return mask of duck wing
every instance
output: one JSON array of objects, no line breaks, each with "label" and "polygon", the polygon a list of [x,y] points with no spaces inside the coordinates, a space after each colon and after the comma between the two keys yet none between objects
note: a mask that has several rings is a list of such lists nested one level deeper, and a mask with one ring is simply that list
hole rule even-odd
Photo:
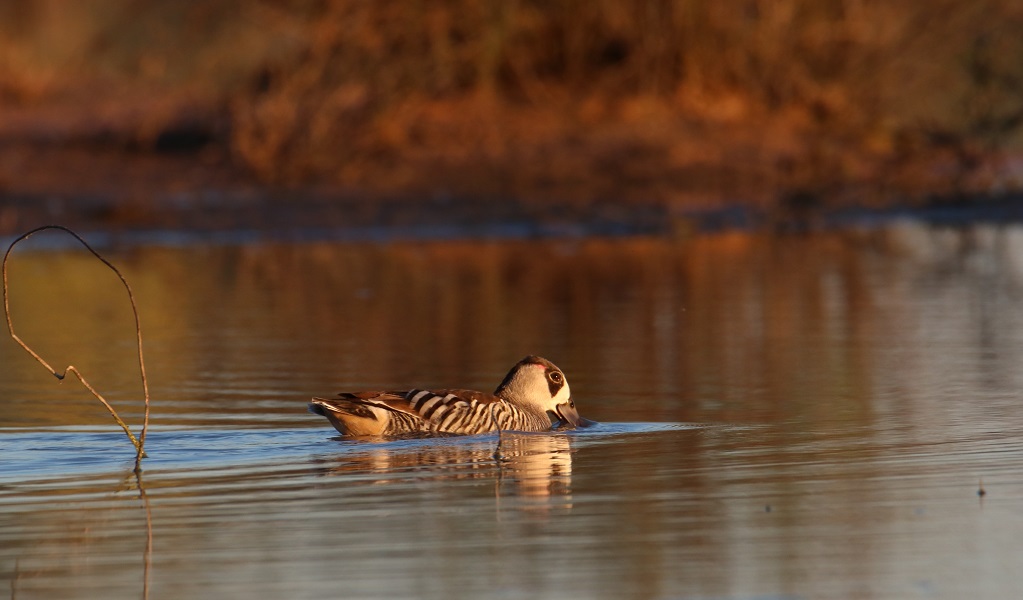
[{"label": "duck wing", "polygon": [[340,393],[336,399],[314,398],[309,406],[310,411],[327,417],[339,432],[354,435],[391,435],[426,431],[450,433],[475,433],[494,429],[488,405],[502,401],[497,396],[479,391],[458,389],[430,390],[413,389],[406,391],[369,391],[349,393]]}]

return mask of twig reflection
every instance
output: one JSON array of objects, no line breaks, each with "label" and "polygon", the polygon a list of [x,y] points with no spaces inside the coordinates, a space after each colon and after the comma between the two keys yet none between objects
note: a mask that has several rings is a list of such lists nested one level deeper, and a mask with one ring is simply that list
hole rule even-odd
[{"label": "twig reflection", "polygon": [[20,577],[20,556],[15,559],[14,575],[12,577],[10,585],[11,589],[11,600],[16,600],[17,594],[17,583]]},{"label": "twig reflection", "polygon": [[143,600],[148,600],[151,576],[151,570],[153,546],[153,539],[152,516],[150,504],[144,485],[141,469],[136,468],[124,478],[126,483],[130,488],[132,478],[134,481],[143,510],[144,508],[146,531],[146,542],[143,557],[143,585],[142,596]]},{"label": "twig reflection", "polygon": [[[152,512],[142,473],[131,468],[111,481],[106,474],[75,479],[55,478],[23,483],[23,489],[10,495],[16,508],[21,502],[20,517],[12,521],[12,530],[5,535],[9,549],[22,551],[14,556],[14,566],[9,582],[11,600],[26,594],[64,597],[85,594],[99,577],[105,577],[104,590],[109,594],[124,596],[124,590],[138,589],[136,584],[137,570],[121,560],[122,556],[135,556],[143,530],[135,516],[141,514],[144,518],[145,541],[142,552],[142,576],[141,599],[149,600],[154,540]],[[75,498],[67,502],[68,495]]]}]

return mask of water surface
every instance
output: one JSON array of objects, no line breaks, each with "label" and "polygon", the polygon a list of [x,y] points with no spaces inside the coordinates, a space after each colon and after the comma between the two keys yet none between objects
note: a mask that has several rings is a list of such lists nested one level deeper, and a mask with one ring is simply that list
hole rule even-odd
[{"label": "water surface", "polygon": [[[98,404],[71,381],[59,384],[10,340],[0,344],[0,572],[13,598],[178,597],[261,598],[392,597],[621,598],[942,598],[1019,596],[1023,561],[1023,420],[1018,399],[1023,361],[1023,229],[1016,227],[931,228],[909,223],[882,229],[784,237],[733,233],[684,239],[272,243],[109,246],[105,251],[134,286],[142,314],[154,413],[141,475],[133,473],[132,447]],[[340,439],[324,419],[304,412],[308,397],[344,390],[424,386],[491,388],[525,354],[544,354],[567,372],[581,414],[602,424],[580,431],[367,442]],[[25,244],[11,261],[12,310],[19,334],[55,365],[74,364],[136,425],[142,419],[131,313],[115,278],[78,251]]]}]

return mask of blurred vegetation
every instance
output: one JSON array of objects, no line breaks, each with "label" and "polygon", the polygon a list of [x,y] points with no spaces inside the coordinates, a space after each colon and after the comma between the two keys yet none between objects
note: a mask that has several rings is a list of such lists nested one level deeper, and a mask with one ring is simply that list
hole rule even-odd
[{"label": "blurred vegetation", "polygon": [[977,192],[1017,188],[1023,112],[1023,4],[1009,0],[880,2],[868,0],[641,0],[482,0],[414,1],[302,0],[145,2],[140,0],[8,0],[0,6],[0,144],[75,144],[199,156],[206,162],[242,168],[265,183],[324,184],[383,194],[578,200],[621,199],[691,206],[740,199],[794,205]]}]

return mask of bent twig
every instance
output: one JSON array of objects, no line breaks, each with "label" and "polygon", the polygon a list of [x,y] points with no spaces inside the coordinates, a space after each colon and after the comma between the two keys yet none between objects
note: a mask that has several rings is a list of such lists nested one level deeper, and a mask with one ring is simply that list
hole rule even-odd
[{"label": "bent twig", "polygon": [[[150,410],[150,400],[143,356],[140,319],[133,293],[127,281],[118,269],[95,250],[76,233],[68,228],[57,225],[45,225],[27,232],[13,241],[5,253],[2,264],[2,275],[4,310],[8,328],[11,336],[19,345],[57,378],[62,381],[69,372],[75,375],[88,391],[104,405],[117,423],[125,432],[136,449],[136,459],[135,468],[138,469],[141,459],[146,456],[144,448]],[[143,425],[138,439],[109,403],[91,386],[80,372],[72,365],[67,366],[62,373],[52,367],[38,354],[32,349],[15,333],[9,307],[7,264],[9,256],[17,244],[43,230],[60,230],[72,236],[85,247],[88,251],[116,274],[126,289],[134,316],[136,329],[138,356],[145,405]]]}]

